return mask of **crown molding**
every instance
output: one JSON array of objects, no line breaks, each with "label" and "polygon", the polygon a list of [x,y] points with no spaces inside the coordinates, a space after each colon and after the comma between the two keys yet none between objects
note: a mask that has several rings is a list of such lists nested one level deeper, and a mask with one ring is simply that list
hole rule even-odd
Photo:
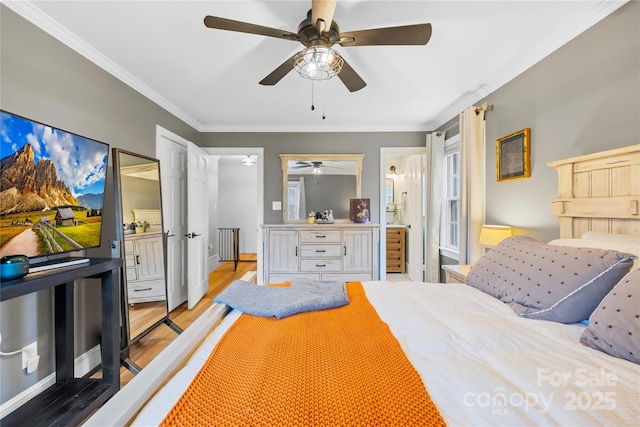
[{"label": "crown molding", "polygon": [[31,23],[67,46],[149,99],[200,132],[201,124],[134,76],[92,47],[49,16],[31,2],[18,0],[3,0],[1,3]]},{"label": "crown molding", "polygon": [[432,129],[424,123],[409,125],[398,126],[394,125],[389,126],[379,125],[358,125],[334,124],[325,123],[316,125],[217,125],[203,125],[199,132],[226,133],[240,133],[244,132],[249,133],[310,133],[363,132],[371,132],[375,133],[380,132],[426,132]]},{"label": "crown molding", "polygon": [[3,4],[36,26],[100,67],[200,132],[427,132],[437,129],[469,106],[481,100],[528,69],[553,52],[628,2],[630,0],[601,0],[595,4],[592,9],[564,27],[562,31],[549,37],[547,41],[535,49],[522,53],[513,62],[515,66],[500,70],[499,74],[492,75],[492,82],[484,84],[479,88],[467,92],[427,122],[401,126],[365,125],[338,125],[320,124],[316,126],[300,125],[227,125],[201,124],[172,103],[96,50],[47,15],[31,2],[16,0],[2,0]]},{"label": "crown molding", "polygon": [[592,9],[565,26],[563,30],[549,37],[546,42],[534,49],[526,52],[521,52],[519,57],[511,61],[517,65],[508,68],[502,69],[501,73],[492,75],[493,83],[488,83],[473,91],[468,92],[442,111],[435,117],[427,123],[427,127],[434,130],[443,125],[468,107],[481,100],[516,77],[521,74],[546,57],[603,19],[628,2],[630,0],[601,0],[594,5]]}]

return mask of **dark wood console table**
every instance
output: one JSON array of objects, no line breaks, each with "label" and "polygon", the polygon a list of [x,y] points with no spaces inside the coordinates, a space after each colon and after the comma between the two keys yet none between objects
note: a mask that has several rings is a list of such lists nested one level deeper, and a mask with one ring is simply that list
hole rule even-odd
[{"label": "dark wood console table", "polygon": [[[3,282],[0,288],[0,301],[5,301],[45,289],[54,288],[55,353],[56,383],[5,417],[0,422],[4,426],[23,426],[78,425],[109,398],[120,389],[120,321],[119,317],[120,303],[120,269],[122,265],[122,258],[91,258],[87,263],[30,274],[20,279]],[[82,278],[96,278],[101,280],[102,316],[101,324],[102,336],[101,341],[102,379],[74,378],[74,320],[73,293],[74,281]]]}]

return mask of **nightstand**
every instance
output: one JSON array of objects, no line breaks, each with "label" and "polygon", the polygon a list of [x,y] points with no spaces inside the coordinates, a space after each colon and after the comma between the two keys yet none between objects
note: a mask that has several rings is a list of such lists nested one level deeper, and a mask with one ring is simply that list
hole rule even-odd
[{"label": "nightstand", "polygon": [[472,266],[470,265],[443,265],[442,268],[445,272],[445,283],[465,283],[466,276],[468,275]]}]

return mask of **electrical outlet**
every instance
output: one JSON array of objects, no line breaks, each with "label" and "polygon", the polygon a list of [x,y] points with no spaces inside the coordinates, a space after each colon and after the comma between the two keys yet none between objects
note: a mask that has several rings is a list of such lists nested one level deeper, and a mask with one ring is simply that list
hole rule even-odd
[{"label": "electrical outlet", "polygon": [[34,361],[35,363],[35,368],[37,368],[37,364],[39,360],[39,357],[37,353],[37,342],[34,342],[22,348],[22,369],[28,369],[29,374],[34,371]]}]

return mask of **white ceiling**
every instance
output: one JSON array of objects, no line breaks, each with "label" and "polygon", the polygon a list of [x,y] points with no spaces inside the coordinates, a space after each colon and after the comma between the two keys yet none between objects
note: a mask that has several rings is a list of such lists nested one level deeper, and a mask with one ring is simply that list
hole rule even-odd
[{"label": "white ceiling", "polygon": [[342,31],[347,31],[430,22],[434,28],[432,38],[426,46],[395,46],[335,47],[368,84],[364,89],[351,94],[337,78],[315,85],[315,111],[311,111],[311,83],[292,71],[275,86],[262,86],[257,83],[303,46],[299,43],[254,35],[208,29],[202,22],[207,14],[295,32],[310,8],[311,0],[279,1],[2,1],[12,9],[156,102],[200,131],[399,131],[432,130],[504,84],[622,5],[625,0],[577,1],[387,1],[339,0],[334,16]]}]

